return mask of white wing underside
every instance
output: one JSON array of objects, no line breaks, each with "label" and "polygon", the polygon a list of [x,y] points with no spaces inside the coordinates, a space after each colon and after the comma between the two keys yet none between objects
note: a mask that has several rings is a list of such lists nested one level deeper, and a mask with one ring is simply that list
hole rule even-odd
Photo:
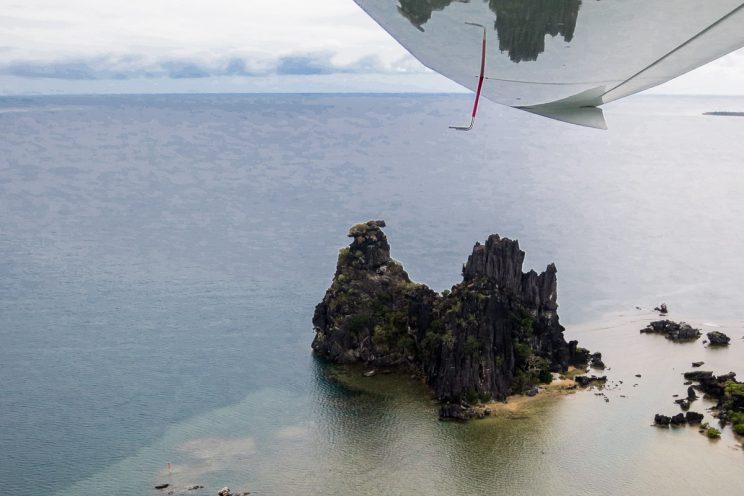
[{"label": "white wing underside", "polygon": [[480,70],[482,32],[465,23],[486,25],[488,37],[482,95],[492,101],[574,124],[605,128],[604,118],[598,106],[658,85],[744,46],[744,3],[738,0],[412,0],[355,0],[363,9],[424,65],[472,90],[476,90]]}]

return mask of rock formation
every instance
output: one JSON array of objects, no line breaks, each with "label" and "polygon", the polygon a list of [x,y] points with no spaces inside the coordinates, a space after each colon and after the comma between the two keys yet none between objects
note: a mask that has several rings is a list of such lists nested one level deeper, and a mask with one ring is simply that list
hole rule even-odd
[{"label": "rock formation", "polygon": [[484,245],[477,242],[463,269],[463,281],[440,295],[422,284],[412,282],[401,265],[390,257],[390,250],[384,231],[385,221],[370,221],[352,227],[348,235],[352,240],[350,246],[340,251],[333,282],[314,312],[313,323],[316,334],[312,347],[318,355],[334,362],[346,363],[359,362],[371,366],[403,366],[421,373],[440,401],[457,405],[442,407],[443,417],[468,417],[458,405],[494,399],[503,400],[508,394],[525,392],[538,382],[551,382],[551,372],[563,372],[573,363],[587,364],[589,352],[565,341],[557,313],[557,291],[556,268],[552,263],[541,275],[533,271],[522,273],[524,254],[517,242],[491,234]]},{"label": "rock formation", "polygon": [[657,307],[654,308],[654,311],[656,311],[664,315],[668,313],[668,309],[666,304],[665,303],[661,303],[661,305]]},{"label": "rock formation", "polygon": [[[703,392],[707,398],[717,400],[714,416],[717,417],[722,426],[730,422],[733,426],[733,430],[740,435],[744,435],[744,383],[737,381],[735,372],[731,372],[716,376],[710,371],[691,371],[684,373],[684,378],[698,383],[695,388]],[[695,394],[693,389],[689,387],[688,396]]]},{"label": "rock formation", "polygon": [[412,282],[401,265],[390,257],[390,248],[381,227],[385,227],[384,221],[372,221],[353,226],[348,235],[352,240],[350,246],[339,251],[336,274],[322,301],[316,307],[313,322],[316,333],[312,346],[316,353],[334,362],[343,363],[360,362],[375,366],[386,366],[416,363],[421,350],[419,345],[426,331],[432,326],[433,310],[438,295],[426,286]]},{"label": "rock formation", "polygon": [[704,419],[704,415],[700,413],[692,411],[689,411],[685,413],[679,413],[671,417],[661,414],[656,414],[654,418],[654,424],[658,426],[681,425],[686,424],[698,424]]},{"label": "rock formation", "polygon": [[708,339],[711,346],[726,346],[730,343],[730,338],[722,332],[718,331],[707,332]]},{"label": "rock formation", "polygon": [[585,375],[580,375],[573,378],[579,386],[583,387],[587,387],[595,385],[600,386],[604,385],[607,381],[607,376],[597,376],[593,375],[589,376]]},{"label": "rock formation", "polygon": [[677,323],[670,320],[660,320],[652,322],[645,328],[640,330],[641,333],[649,333],[662,334],[668,339],[674,341],[693,341],[698,339],[702,334],[700,330],[692,327],[688,324],[683,322]]}]

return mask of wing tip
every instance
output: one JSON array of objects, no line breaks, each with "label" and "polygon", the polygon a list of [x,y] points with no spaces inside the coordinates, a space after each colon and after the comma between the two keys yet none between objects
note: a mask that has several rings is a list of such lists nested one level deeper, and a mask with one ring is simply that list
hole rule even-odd
[{"label": "wing tip", "polygon": [[595,129],[608,130],[602,109],[595,106],[574,107],[564,106],[553,106],[549,105],[545,105],[522,107],[513,107],[521,110],[562,122]]}]

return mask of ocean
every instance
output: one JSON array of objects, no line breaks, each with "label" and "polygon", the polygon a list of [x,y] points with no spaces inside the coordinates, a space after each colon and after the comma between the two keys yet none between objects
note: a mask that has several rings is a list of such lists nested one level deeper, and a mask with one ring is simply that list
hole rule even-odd
[{"label": "ocean", "polygon": [[[725,428],[722,440],[711,442],[691,428],[665,430],[649,427],[655,413],[676,413],[671,394],[685,392],[680,375],[692,360],[704,360],[713,371],[744,373],[744,304],[742,298],[744,238],[744,118],[701,115],[708,111],[743,111],[744,97],[638,96],[606,106],[608,132],[576,127],[484,102],[474,130],[464,134],[447,128],[468,121],[472,95],[159,95],[121,96],[8,97],[0,99],[0,489],[5,493],[155,495],[154,485],[169,482],[178,494],[215,494],[223,485],[257,494],[430,494],[733,494],[744,485],[741,440]],[[364,382],[350,371],[352,387],[328,378],[328,368],[311,356],[312,312],[330,282],[349,225],[371,219],[385,219],[392,252],[414,279],[440,291],[460,281],[460,270],[474,243],[493,233],[518,239],[526,255],[525,270],[557,263],[559,311],[567,336],[602,352],[617,388],[607,392],[609,404],[588,391],[542,403],[529,414],[464,424],[442,423],[426,390],[406,377],[379,376]],[[637,332],[656,315],[650,309],[663,301],[670,305],[671,318],[723,329],[733,338],[729,349],[712,351],[700,343],[677,345]]]}]

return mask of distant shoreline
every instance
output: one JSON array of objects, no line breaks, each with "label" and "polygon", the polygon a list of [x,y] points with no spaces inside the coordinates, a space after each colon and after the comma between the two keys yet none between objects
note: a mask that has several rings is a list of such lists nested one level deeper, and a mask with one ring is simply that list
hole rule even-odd
[{"label": "distant shoreline", "polygon": [[734,111],[712,111],[708,112],[704,112],[703,115],[719,116],[723,116],[744,117],[744,112]]}]

